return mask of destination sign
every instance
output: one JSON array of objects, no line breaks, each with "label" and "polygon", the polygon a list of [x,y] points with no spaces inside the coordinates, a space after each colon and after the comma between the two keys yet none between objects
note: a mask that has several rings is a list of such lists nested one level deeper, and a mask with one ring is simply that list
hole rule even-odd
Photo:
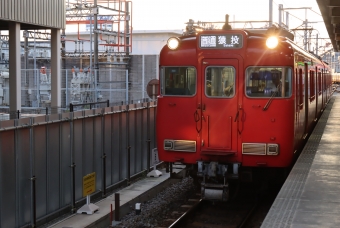
[{"label": "destination sign", "polygon": [[200,47],[203,48],[217,48],[225,49],[242,48],[243,46],[243,38],[241,34],[225,34],[223,35],[201,35],[200,38]]}]

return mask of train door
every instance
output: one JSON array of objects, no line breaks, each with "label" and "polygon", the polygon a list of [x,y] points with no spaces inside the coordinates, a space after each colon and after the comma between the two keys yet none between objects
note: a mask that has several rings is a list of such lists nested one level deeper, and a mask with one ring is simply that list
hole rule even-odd
[{"label": "train door", "polygon": [[318,92],[319,88],[318,81],[319,76],[318,75],[318,69],[319,68],[315,67],[315,82],[314,80],[315,84],[314,82],[315,90],[315,100],[316,104],[315,115],[315,120],[317,120],[319,111],[319,108],[320,104],[319,106],[318,96]]},{"label": "train door", "polygon": [[319,99],[320,99],[319,104],[319,108],[320,106],[319,111],[321,112],[323,111],[323,107],[322,92],[322,76],[321,69],[319,69],[318,76],[318,90],[317,94]]},{"label": "train door", "polygon": [[308,119],[309,113],[309,95],[310,97],[309,91],[310,93],[309,86],[309,76],[308,65],[309,64],[305,63],[304,68],[304,74],[305,72],[304,79],[304,94],[305,112],[305,137],[306,137],[308,133],[309,121],[309,117]]},{"label": "train door", "polygon": [[238,68],[238,59],[203,59],[202,70],[203,88],[201,98],[202,120],[202,129],[201,133],[202,141],[202,153],[205,154],[227,155],[236,151],[237,129],[237,121],[235,121],[237,113],[237,97],[238,92],[237,89],[238,79],[237,75],[239,71]]},{"label": "train door", "polygon": [[326,106],[327,100],[327,93],[326,80],[327,76],[326,73],[326,69],[324,69],[323,74],[323,83],[322,81],[323,85],[323,90],[324,98],[323,96],[324,100],[324,106]]}]

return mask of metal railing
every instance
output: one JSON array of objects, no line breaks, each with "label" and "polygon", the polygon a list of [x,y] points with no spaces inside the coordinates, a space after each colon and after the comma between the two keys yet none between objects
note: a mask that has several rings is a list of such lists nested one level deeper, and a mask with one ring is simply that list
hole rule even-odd
[{"label": "metal railing", "polygon": [[84,110],[89,110],[97,108],[112,107],[133,104],[138,104],[148,102],[152,102],[152,100],[148,98],[141,99],[131,100],[127,102],[123,101],[117,102],[109,102],[109,100],[105,101],[85,103],[79,104],[74,104],[70,103],[68,107],[42,107],[30,108],[24,107],[20,110],[12,111],[9,110],[9,107],[0,107],[0,121],[12,119],[19,119],[40,116],[44,115],[59,114]]}]

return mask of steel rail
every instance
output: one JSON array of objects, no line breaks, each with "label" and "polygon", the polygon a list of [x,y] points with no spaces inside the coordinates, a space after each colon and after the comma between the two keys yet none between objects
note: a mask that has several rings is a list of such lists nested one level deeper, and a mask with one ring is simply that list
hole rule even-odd
[{"label": "steel rail", "polygon": [[197,203],[196,203],[184,213],[174,222],[167,228],[172,228],[179,227],[180,223],[181,225],[183,221],[184,222],[186,218],[190,215],[196,210],[197,210],[199,206],[200,206],[203,201],[201,198]]}]

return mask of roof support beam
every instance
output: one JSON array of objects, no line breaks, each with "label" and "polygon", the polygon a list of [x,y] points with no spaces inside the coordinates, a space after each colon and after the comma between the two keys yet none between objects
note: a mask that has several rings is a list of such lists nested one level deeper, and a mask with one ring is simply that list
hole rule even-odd
[{"label": "roof support beam", "polygon": [[338,25],[334,25],[334,33],[336,33],[340,34],[340,24],[336,24]]},{"label": "roof support beam", "polygon": [[330,8],[331,10],[331,15],[334,16],[340,16],[340,7],[334,7]]},{"label": "roof support beam", "polygon": [[332,17],[331,23],[334,25],[335,24],[340,24],[340,17]]},{"label": "roof support beam", "polygon": [[335,6],[340,6],[340,1],[338,0],[330,0],[329,2],[329,6],[332,6],[330,7]]}]

